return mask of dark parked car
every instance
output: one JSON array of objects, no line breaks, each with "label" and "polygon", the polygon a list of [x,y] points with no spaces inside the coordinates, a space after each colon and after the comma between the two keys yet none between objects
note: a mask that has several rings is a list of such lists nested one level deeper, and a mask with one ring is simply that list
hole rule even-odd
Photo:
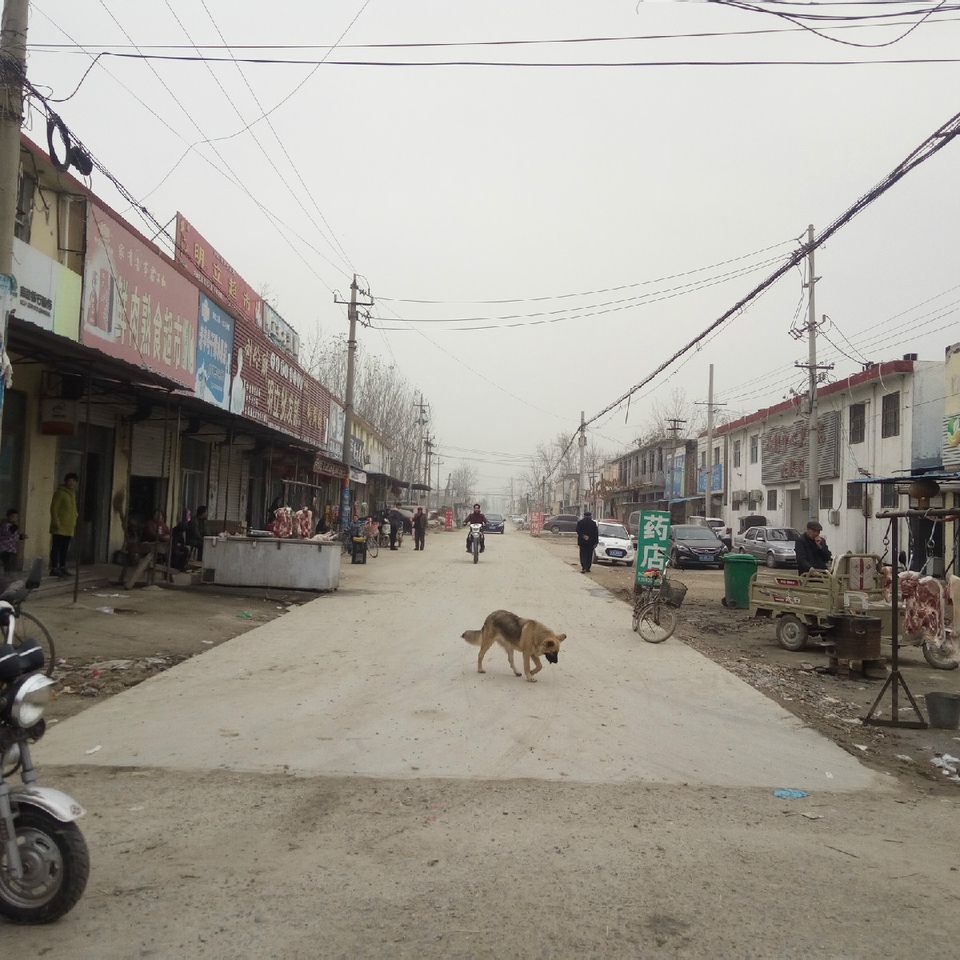
[{"label": "dark parked car", "polygon": [[505,519],[502,514],[495,513],[485,514],[486,521],[482,529],[486,532],[504,534]]},{"label": "dark parked car", "polygon": [[728,552],[726,547],[710,526],[692,525],[671,526],[670,539],[671,543],[669,559],[672,566],[679,568],[687,566],[711,566],[722,567],[722,558]]},{"label": "dark parked car", "polygon": [[544,523],[544,529],[549,531],[555,534],[563,532],[575,532],[579,517],[575,515],[567,515],[561,514],[546,519]]}]

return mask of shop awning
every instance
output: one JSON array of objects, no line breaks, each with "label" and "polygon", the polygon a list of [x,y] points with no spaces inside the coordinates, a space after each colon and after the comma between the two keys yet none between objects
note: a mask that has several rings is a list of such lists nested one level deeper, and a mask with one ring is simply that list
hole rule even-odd
[{"label": "shop awning", "polygon": [[332,477],[342,480],[348,478],[348,471],[345,465],[326,456],[318,452],[314,457],[313,472],[319,474]]},{"label": "shop awning", "polygon": [[676,503],[683,503],[706,499],[704,495],[700,495],[698,496],[688,496],[680,498],[674,498],[669,500],[669,504],[672,505]]}]

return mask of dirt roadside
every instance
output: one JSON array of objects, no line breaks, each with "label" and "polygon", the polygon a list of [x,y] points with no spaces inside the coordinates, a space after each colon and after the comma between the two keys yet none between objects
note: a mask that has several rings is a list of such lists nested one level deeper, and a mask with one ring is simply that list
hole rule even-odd
[{"label": "dirt roadside", "polygon": [[[814,645],[797,654],[785,650],[777,644],[771,622],[752,620],[745,612],[723,608],[723,572],[711,570],[672,571],[672,575],[689,586],[676,637],[747,682],[868,765],[910,783],[920,792],[943,791],[955,797],[960,784],[949,781],[932,761],[943,754],[960,757],[960,732],[944,730],[909,730],[864,726],[860,721],[880,691],[883,681],[858,677],[842,678],[817,671],[828,666],[828,658],[822,648]],[[918,648],[901,649],[901,666],[912,693],[923,708],[922,694],[936,691],[960,693],[960,670],[947,671],[931,669]],[[594,564],[589,577],[626,603],[632,602],[632,568]],[[579,572],[576,543],[571,535],[544,535],[538,538],[544,549],[566,561],[573,571]],[[890,694],[886,693],[879,714],[889,716]],[[905,698],[901,694],[901,715],[910,718],[909,706],[904,712]]]},{"label": "dirt roadside", "polygon": [[110,696],[277,617],[318,596],[297,592],[232,590],[210,587],[172,589],[156,585],[128,591],[116,586],[95,587],[82,591],[75,605],[71,595],[31,597],[24,607],[48,628],[56,645],[57,664],[54,675],[58,682],[56,699],[47,712],[48,721],[57,722],[82,711],[104,697]]}]

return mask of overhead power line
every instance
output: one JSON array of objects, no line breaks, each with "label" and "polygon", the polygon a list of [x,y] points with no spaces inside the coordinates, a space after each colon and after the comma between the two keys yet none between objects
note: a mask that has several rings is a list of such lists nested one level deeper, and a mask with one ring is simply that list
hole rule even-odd
[{"label": "overhead power line", "polygon": [[[108,51],[100,51],[98,56],[149,62],[155,61],[189,63],[235,63],[277,66],[336,66],[390,68],[418,68],[463,67],[548,69],[690,67],[854,66],[944,64],[960,62],[960,58],[946,57],[880,58],[831,60],[825,59],[788,59],[686,60],[550,61],[486,60],[403,60],[284,58],[135,53]],[[276,110],[285,100],[230,136],[203,139],[197,143],[215,143],[237,136]]]},{"label": "overhead power line", "polygon": [[951,117],[920,144],[884,178],[840,215],[808,244],[803,245],[778,268],[690,341],[617,399],[586,421],[588,425],[621,404],[700,343],[712,332],[730,319],[799,263],[812,250],[817,249],[875,200],[886,192],[910,172],[933,156],[960,134],[960,112]]},{"label": "overhead power line", "polygon": [[[441,48],[596,44],[687,39],[741,37],[798,33],[809,31],[806,26],[723,31],[708,31],[617,36],[603,36],[478,40],[420,41],[368,43],[334,43],[250,44],[199,44],[200,50],[305,50],[337,48],[342,49],[418,49]],[[81,46],[107,51],[131,49],[129,44],[87,42],[82,45],[74,43],[30,42],[26,47],[33,52],[74,52]],[[918,24],[911,20],[887,21],[886,26],[916,26],[933,23],[957,22],[960,18],[941,16],[925,20]],[[191,44],[141,44],[140,49],[158,50],[193,49]],[[856,22],[832,25],[831,30],[850,30],[875,28],[877,24]]]}]

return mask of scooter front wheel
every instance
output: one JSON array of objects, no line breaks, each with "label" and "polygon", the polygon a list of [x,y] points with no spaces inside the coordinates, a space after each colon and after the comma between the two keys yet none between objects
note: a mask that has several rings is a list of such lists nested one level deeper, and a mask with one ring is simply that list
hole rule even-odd
[{"label": "scooter front wheel", "polygon": [[0,915],[11,922],[21,924],[44,924],[58,920],[73,908],[84,892],[89,874],[89,854],[82,833],[74,823],[62,823],[44,811],[22,806],[14,822],[24,876],[18,879],[10,873],[6,849],[0,856]]}]

